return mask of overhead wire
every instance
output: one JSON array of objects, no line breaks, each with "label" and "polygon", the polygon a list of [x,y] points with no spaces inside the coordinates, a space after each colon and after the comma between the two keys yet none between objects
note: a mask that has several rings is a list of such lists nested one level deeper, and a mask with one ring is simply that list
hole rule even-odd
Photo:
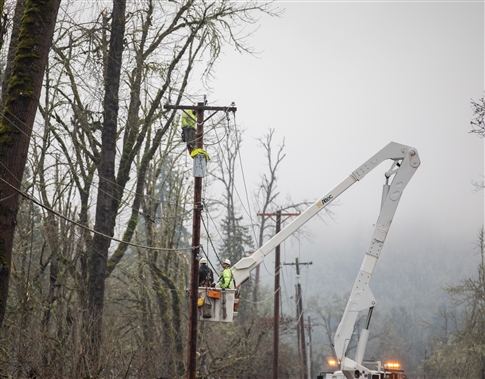
[{"label": "overhead wire", "polygon": [[173,249],[163,248],[154,247],[145,245],[135,244],[118,239],[102,233],[86,226],[71,219],[48,207],[41,202],[20,190],[16,188],[12,185],[2,178],[0,180],[9,186],[16,191],[22,196],[28,200],[59,217],[77,226],[93,233],[117,242],[136,247],[140,248],[144,248],[153,250],[168,251],[192,250],[196,247],[185,247]]},{"label": "overhead wire", "polygon": [[259,304],[274,300],[275,295],[280,291],[278,290],[276,290],[266,298],[264,300],[256,301],[245,299],[247,298],[239,297],[239,298],[244,301],[248,303],[255,304]]},{"label": "overhead wire", "polygon": [[[35,269],[37,270],[37,275],[45,270],[45,265],[41,265],[37,263],[32,259],[33,251],[32,247],[35,245],[31,242],[31,247],[29,255],[29,272]],[[139,277],[126,269],[121,265],[117,265],[116,270],[131,278],[138,279]],[[97,250],[92,244],[86,243],[85,247],[88,247],[90,251],[95,253],[99,255],[103,254]],[[78,258],[76,253],[72,258],[72,263],[67,262],[66,265],[75,264]],[[73,230],[73,238],[81,238],[77,230]],[[35,284],[35,276],[29,285],[28,276],[26,282],[27,288],[32,285],[33,281]],[[83,242],[87,242],[84,239]]]},{"label": "overhead wire", "polygon": [[[212,240],[209,229],[209,222],[205,223],[204,217],[201,217],[202,224],[206,233],[208,246],[209,248],[209,243],[220,264],[222,262],[212,241]],[[202,206],[203,211],[209,220],[210,216],[210,212],[208,212],[206,203],[204,198],[201,199],[203,208]],[[204,254],[208,262],[212,268],[213,272],[217,271],[216,270],[209,257],[209,254],[202,248]],[[204,181],[204,185],[206,189],[207,187],[207,181]],[[218,232],[217,228],[216,226],[216,229]],[[208,248],[206,249],[209,250]]]},{"label": "overhead wire", "polygon": [[[218,228],[216,222],[212,217],[210,213],[211,212],[206,212],[207,215],[210,220],[214,226],[218,235],[221,240],[223,239],[223,237]],[[204,208],[206,208],[205,206]]]},{"label": "overhead wire", "polygon": [[[211,246],[213,251],[217,258],[220,264],[222,263],[222,259],[220,257],[217,253],[217,250],[214,245],[212,241],[212,239],[210,235],[209,230],[208,224],[206,224],[203,218],[201,218],[203,225],[205,231],[206,231],[208,242]],[[206,213],[209,219],[209,212],[206,211]],[[204,207],[204,211],[206,208],[207,207]],[[222,240],[222,236],[220,236],[221,238]]]},{"label": "overhead wire", "polygon": [[[241,170],[242,179],[244,187],[248,209],[244,208],[244,203],[242,200],[236,186],[235,189],[236,193],[240,201],[243,208],[250,219],[251,229],[253,233],[256,244],[257,242],[257,235],[255,229],[255,223],[253,219],[247,186],[244,167],[242,159],[241,149],[238,149],[237,153]],[[237,131],[236,115],[234,113],[234,130]]]},{"label": "overhead wire", "polygon": [[[19,132],[23,134],[32,141],[34,145],[42,149],[41,145],[37,144],[35,139],[33,139],[27,134],[25,132],[14,125]],[[144,194],[139,194],[135,191],[133,191],[125,187],[121,188],[125,194],[125,192],[135,195],[140,195],[146,197]],[[135,209],[127,201],[120,198],[120,204],[123,204],[132,209]],[[45,139],[34,129],[30,132],[41,140]],[[120,187],[120,185],[106,178],[102,178],[114,186]],[[13,177],[21,186],[21,180],[14,175],[10,170],[9,172]],[[52,147],[64,156],[65,152],[56,146]],[[103,191],[94,183],[90,184],[99,191]],[[141,216],[148,217],[143,212],[138,210],[138,212]],[[115,198],[112,194],[104,192],[108,197]],[[27,126],[23,121],[17,118],[17,121]],[[75,172],[81,175],[80,171],[72,170],[70,167],[70,170]],[[159,201],[155,198],[147,197],[150,198],[154,201]],[[157,219],[161,217],[152,217],[152,219]],[[99,176],[95,170],[94,175]],[[2,166],[8,170],[8,168],[4,165]],[[11,115],[14,117],[16,115]]]},{"label": "overhead wire", "polygon": [[[90,251],[99,255],[103,255],[103,253],[96,249],[93,243],[88,241],[80,235],[79,229],[74,228],[72,230],[74,237],[80,238],[85,245]],[[149,246],[125,242],[126,245],[132,246],[137,248],[141,248],[147,250],[157,250],[170,251],[170,249],[166,249],[153,247]],[[121,272],[130,277],[137,278],[137,275],[134,275],[125,269],[121,265],[117,265],[117,270]],[[47,208],[47,210],[53,212],[61,218],[73,224],[78,224],[71,221],[68,217],[61,215],[45,206],[37,203],[40,207]],[[43,269],[40,265],[35,263],[30,258],[29,263],[29,268],[31,264],[39,271],[42,271]],[[172,249],[178,253],[181,250],[185,250],[182,248]],[[82,226],[84,225],[78,225],[84,230],[91,230],[88,228]],[[111,240],[114,240],[118,242],[123,242],[113,238],[107,237]],[[35,200],[30,202],[31,205],[35,203]],[[32,251],[33,243],[31,246],[31,257],[32,255]],[[73,264],[77,258],[73,257]],[[103,234],[93,231],[95,233],[103,235]],[[25,197],[25,194],[20,194]],[[33,236],[32,234],[31,239],[32,241]],[[186,249],[193,249],[191,247]],[[19,192],[18,190],[15,191]]]},{"label": "overhead wire", "polygon": [[[228,113],[226,110],[226,117],[227,123],[225,126],[224,131],[224,135],[221,139],[218,135],[216,127],[213,127],[212,131],[213,130],[214,130],[216,135],[217,135],[218,143],[228,136],[229,134],[229,128],[230,118]],[[217,232],[221,240],[223,241],[224,239],[222,235],[219,230],[215,221],[210,214],[210,212],[207,212],[207,213],[216,229]],[[222,123],[222,119],[215,125],[215,126],[220,125],[218,124]],[[221,260],[219,256],[217,256],[217,257],[221,263]],[[235,113],[233,113],[233,117],[235,118]],[[214,251],[216,251],[217,250],[213,247]],[[237,188],[235,188],[236,192],[237,194]],[[237,133],[235,126],[234,129]],[[205,210],[208,207],[204,207]]]},{"label": "overhead wire", "polygon": [[217,123],[212,125],[211,128],[206,132],[204,129],[204,137],[210,132],[213,130],[215,131],[217,137],[217,141],[215,142],[210,142],[204,141],[204,143],[205,147],[210,146],[218,145],[221,141],[227,137],[228,132],[225,127],[224,130],[224,135],[221,137],[220,138],[217,134],[217,126],[222,123],[222,119],[217,122]]}]

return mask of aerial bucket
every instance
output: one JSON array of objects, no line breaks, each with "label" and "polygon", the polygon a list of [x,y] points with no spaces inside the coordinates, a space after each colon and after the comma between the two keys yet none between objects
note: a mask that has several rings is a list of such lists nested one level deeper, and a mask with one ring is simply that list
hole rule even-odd
[{"label": "aerial bucket", "polygon": [[199,299],[203,299],[198,301],[198,320],[203,321],[232,322],[234,317],[238,313],[234,311],[235,307],[235,302],[238,306],[239,299],[236,298],[234,289],[226,289],[206,287],[198,287],[198,293]]}]

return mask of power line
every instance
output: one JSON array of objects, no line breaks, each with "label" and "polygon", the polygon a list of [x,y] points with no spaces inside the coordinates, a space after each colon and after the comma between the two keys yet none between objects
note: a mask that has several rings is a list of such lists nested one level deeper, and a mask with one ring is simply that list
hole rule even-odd
[{"label": "power line", "polygon": [[16,191],[22,196],[32,202],[46,210],[67,221],[79,227],[98,235],[102,236],[111,240],[131,246],[141,248],[163,251],[173,251],[188,250],[192,250],[196,247],[189,247],[173,249],[155,247],[151,246],[136,244],[118,239],[99,232],[75,221],[46,206],[39,201],[33,198],[19,189],[16,188],[1,177],[0,180]]}]

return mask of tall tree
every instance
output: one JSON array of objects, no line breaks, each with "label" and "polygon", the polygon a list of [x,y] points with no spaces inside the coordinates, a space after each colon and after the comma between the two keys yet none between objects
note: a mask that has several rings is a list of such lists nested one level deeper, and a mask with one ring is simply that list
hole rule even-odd
[{"label": "tall tree", "polygon": [[0,181],[0,240],[0,327],[3,323],[5,314],[11,266],[13,241],[19,202],[19,191],[26,162],[32,130],[41,92],[42,83],[54,32],[60,0],[28,0],[25,5],[12,72],[8,81],[7,94],[3,97],[4,107],[0,125]]},{"label": "tall tree", "polygon": [[[283,207],[276,205],[275,201],[279,194],[277,190],[277,172],[282,160],[287,156],[283,152],[285,145],[284,138],[281,144],[277,147],[275,156],[273,156],[274,152],[273,139],[275,129],[270,129],[264,137],[258,140],[260,145],[264,149],[267,162],[268,173],[261,174],[261,180],[256,192],[255,197],[258,207],[258,212],[265,214],[270,208],[274,211]],[[258,241],[258,247],[263,245],[269,225],[267,223],[267,217],[262,216],[259,226]],[[253,293],[253,301],[256,305],[258,301],[258,294],[260,278],[260,267],[258,266],[255,271],[255,275]]]},{"label": "tall tree", "polygon": [[91,362],[94,362],[94,368],[98,373],[97,359],[101,342],[103,309],[104,303],[105,281],[109,247],[114,233],[114,227],[116,222],[117,206],[115,168],[117,148],[120,75],[124,45],[126,0],[114,0],[111,18],[111,31],[107,57],[104,85],[103,118],[103,125],[101,133],[100,160],[98,168],[99,179],[94,229],[99,233],[94,234],[93,242],[89,257],[88,306],[89,319],[88,319],[90,342],[88,353]]}]

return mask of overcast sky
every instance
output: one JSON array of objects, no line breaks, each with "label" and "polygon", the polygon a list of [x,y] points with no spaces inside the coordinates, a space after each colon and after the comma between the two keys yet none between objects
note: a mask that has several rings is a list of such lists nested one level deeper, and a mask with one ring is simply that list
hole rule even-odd
[{"label": "overcast sky", "polygon": [[[474,193],[472,181],[481,181],[484,170],[484,141],[469,132],[472,115],[470,101],[484,95],[484,2],[323,2],[275,2],[286,11],[281,18],[262,17],[260,28],[251,40],[252,45],[261,52],[257,58],[229,51],[218,66],[212,92],[206,92],[211,105],[237,104],[237,125],[245,130],[242,155],[244,174],[248,187],[251,191],[262,172],[263,150],[257,150],[257,140],[270,128],[276,128],[275,141],[285,140],[287,155],[277,176],[282,199],[289,194],[294,201],[317,200],[390,141],[416,147],[421,157],[422,164],[404,192],[384,249],[392,251],[393,244],[409,244],[410,249],[424,248],[431,254],[441,254],[444,246],[458,263],[473,256],[473,243],[484,220],[484,193]],[[334,250],[361,244],[362,253],[367,248],[378,213],[384,172],[390,167],[385,163],[341,196],[335,222],[316,220],[307,226],[314,234],[312,241],[296,248],[320,254],[322,262],[330,260]],[[238,180],[242,184],[242,174],[238,172]]]}]

